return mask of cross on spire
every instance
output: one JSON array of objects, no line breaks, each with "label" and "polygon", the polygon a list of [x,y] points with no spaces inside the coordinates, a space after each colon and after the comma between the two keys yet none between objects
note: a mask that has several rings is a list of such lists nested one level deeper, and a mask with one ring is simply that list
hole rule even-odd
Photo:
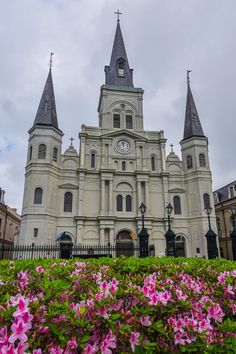
[{"label": "cross on spire", "polygon": [[119,8],[116,12],[114,12],[117,16],[117,22],[119,22],[119,15],[123,15],[121,14],[123,13],[119,12]]},{"label": "cross on spire", "polygon": [[52,56],[55,54],[51,52],[50,55],[50,61],[49,64],[51,70],[52,67]]},{"label": "cross on spire", "polygon": [[189,74],[191,71],[192,70],[187,70],[187,82],[188,86],[190,83],[190,79]]},{"label": "cross on spire", "polygon": [[75,140],[72,136],[69,140],[71,141],[70,148],[74,148],[73,144],[73,140]]},{"label": "cross on spire", "polygon": [[174,145],[172,144],[170,144],[171,149],[171,153],[175,152],[173,150]]}]

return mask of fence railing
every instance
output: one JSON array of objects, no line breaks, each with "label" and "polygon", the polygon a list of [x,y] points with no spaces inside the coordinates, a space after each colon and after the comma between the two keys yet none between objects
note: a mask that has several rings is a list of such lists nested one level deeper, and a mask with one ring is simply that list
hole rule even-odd
[{"label": "fence railing", "polygon": [[0,259],[9,259],[11,260],[18,259],[49,258],[55,259],[62,258],[66,259],[75,258],[91,258],[110,257],[131,256],[140,257],[140,251],[139,247],[133,246],[132,244],[122,245],[76,245],[69,243],[63,243],[56,245],[11,245],[3,243],[0,243]]}]

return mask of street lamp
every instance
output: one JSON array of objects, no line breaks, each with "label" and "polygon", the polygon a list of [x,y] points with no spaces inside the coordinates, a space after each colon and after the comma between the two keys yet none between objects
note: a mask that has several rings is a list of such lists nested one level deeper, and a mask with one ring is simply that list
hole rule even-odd
[{"label": "street lamp", "polygon": [[217,235],[216,234],[211,228],[210,216],[212,212],[212,209],[210,205],[205,208],[205,213],[207,214],[208,220],[208,225],[209,229],[205,236],[207,240],[207,246],[208,258],[211,259],[219,257],[219,255],[216,240]]},{"label": "street lamp", "polygon": [[231,207],[230,209],[229,207],[229,211],[230,213],[232,218],[233,228],[233,229],[230,235],[232,242],[233,259],[234,260],[236,260],[236,227],[235,223],[236,213],[236,209],[235,207]]},{"label": "street lamp", "polygon": [[142,228],[139,234],[138,235],[139,239],[140,253],[140,258],[148,257],[149,256],[148,243],[149,234],[148,234],[146,229],[144,226],[144,215],[146,211],[146,207],[144,203],[142,202],[139,208],[140,211],[142,216]]},{"label": "street lamp", "polygon": [[176,237],[175,233],[171,230],[170,225],[170,216],[172,212],[173,208],[171,204],[169,202],[165,209],[168,217],[168,229],[165,235],[166,239],[166,244],[167,256],[170,256],[175,257],[175,237]]}]

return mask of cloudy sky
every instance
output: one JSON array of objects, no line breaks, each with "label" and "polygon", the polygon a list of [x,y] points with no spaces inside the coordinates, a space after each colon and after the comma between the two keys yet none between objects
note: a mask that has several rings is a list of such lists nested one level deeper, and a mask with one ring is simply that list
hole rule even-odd
[{"label": "cloudy sky", "polygon": [[64,132],[63,149],[68,148],[70,136],[76,137],[75,148],[79,147],[78,134],[81,124],[98,125],[97,109],[100,85],[104,83],[104,66],[109,64],[116,24],[115,9],[122,11],[121,26],[130,65],[134,70],[134,83],[136,87],[141,87],[145,90],[144,103],[144,125],[147,130],[164,130],[167,140],[167,154],[170,150],[169,146],[172,142],[178,155],[180,151],[179,144],[183,134],[186,94],[186,70],[191,69],[191,86],[205,135],[209,137],[209,147],[211,167],[213,176],[213,190],[236,179],[235,147],[236,141],[236,0],[52,0],[0,0],[0,187],[6,191],[5,202],[21,211],[24,185],[24,170],[26,158],[28,131],[32,126],[48,72],[50,52],[55,52],[53,60],[53,77],[59,124],[60,129]]}]

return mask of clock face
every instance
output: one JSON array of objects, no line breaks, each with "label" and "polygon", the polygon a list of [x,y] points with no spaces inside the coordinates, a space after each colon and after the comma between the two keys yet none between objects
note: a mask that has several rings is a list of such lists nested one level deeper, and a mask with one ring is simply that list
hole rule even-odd
[{"label": "clock face", "polygon": [[118,151],[125,153],[129,152],[130,150],[130,143],[126,140],[121,140],[117,143],[117,147]]}]

